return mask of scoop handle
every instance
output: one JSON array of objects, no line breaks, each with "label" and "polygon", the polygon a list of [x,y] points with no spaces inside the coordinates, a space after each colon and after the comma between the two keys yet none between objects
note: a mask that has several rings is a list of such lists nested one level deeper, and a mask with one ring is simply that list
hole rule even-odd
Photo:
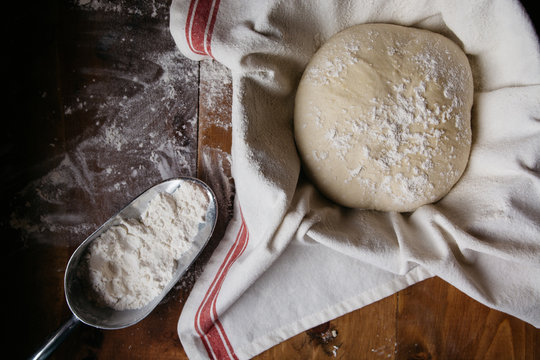
[{"label": "scoop handle", "polygon": [[69,320],[60,327],[50,338],[35,354],[30,357],[31,360],[39,360],[46,359],[65,339],[80,322],[80,321],[76,316],[72,316]]}]

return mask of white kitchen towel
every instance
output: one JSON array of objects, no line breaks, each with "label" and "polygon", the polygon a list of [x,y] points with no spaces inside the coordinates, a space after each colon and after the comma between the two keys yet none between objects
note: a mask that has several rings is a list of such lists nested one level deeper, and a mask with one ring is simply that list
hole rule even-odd
[{"label": "white kitchen towel", "polygon": [[[266,1],[174,0],[171,6],[171,32],[182,53],[193,60],[212,58],[231,69],[233,81],[232,128],[232,170],[236,187],[235,214],[221,242],[194,287],[184,307],[178,326],[179,337],[189,358],[247,359],[302,331],[387,296],[425,278],[436,275],[487,306],[502,310],[540,328],[540,53],[537,36],[518,0],[437,1],[431,0]],[[295,90],[307,61],[327,38],[352,25],[371,22],[391,23],[433,30],[451,38],[466,51],[474,73],[473,142],[468,168],[460,181],[443,200],[408,213],[377,212],[342,208],[327,201],[300,174],[301,165],[295,148],[292,126]]]}]

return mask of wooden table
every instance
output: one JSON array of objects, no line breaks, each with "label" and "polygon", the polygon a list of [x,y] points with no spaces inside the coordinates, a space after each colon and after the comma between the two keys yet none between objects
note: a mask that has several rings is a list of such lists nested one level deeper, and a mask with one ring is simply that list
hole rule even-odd
[{"label": "wooden table", "polygon": [[[70,317],[63,290],[64,269],[71,253],[91,232],[137,194],[161,179],[181,175],[196,176],[207,182],[217,194],[220,204],[220,217],[215,234],[202,257],[152,314],[138,324],[122,330],[104,331],[85,326],[78,327],[53,355],[52,359],[186,359],[176,331],[178,317],[195,280],[220,239],[231,213],[234,184],[230,174],[230,127],[231,86],[227,71],[219,64],[209,61],[196,63],[183,58],[176,49],[168,31],[168,1],[63,1],[32,4],[20,2],[5,10],[4,34],[9,63],[4,69],[8,92],[2,146],[3,178],[1,231],[8,244],[4,273],[7,278],[5,310],[8,346],[16,349],[17,357],[27,358],[55,330]],[[517,319],[485,307],[439,279],[434,278],[412,286],[394,295],[298,335],[260,355],[258,359],[540,359],[540,331]]]}]

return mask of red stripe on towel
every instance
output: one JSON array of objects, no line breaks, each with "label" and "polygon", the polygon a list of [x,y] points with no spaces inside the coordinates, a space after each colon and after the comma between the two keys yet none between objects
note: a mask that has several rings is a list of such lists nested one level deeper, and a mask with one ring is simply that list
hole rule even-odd
[{"label": "red stripe on towel", "polygon": [[218,270],[197,311],[195,317],[195,328],[205,347],[209,356],[215,359],[237,359],[237,358],[217,314],[216,304],[221,287],[230,268],[233,264],[243,253],[249,241],[249,234],[243,216],[242,221],[235,241],[229,250]]},{"label": "red stripe on towel", "polygon": [[220,2],[220,0],[192,0],[189,7],[185,30],[186,39],[189,47],[192,52],[199,55],[205,55],[213,57],[211,47],[211,40],[214,27]]}]

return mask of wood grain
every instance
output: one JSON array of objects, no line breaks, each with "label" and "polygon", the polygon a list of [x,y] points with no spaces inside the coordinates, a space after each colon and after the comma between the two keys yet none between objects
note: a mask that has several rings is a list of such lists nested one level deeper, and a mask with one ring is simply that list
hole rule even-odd
[{"label": "wood grain", "polygon": [[398,343],[398,359],[450,359],[455,358],[478,359],[532,359],[539,355],[540,343],[531,340],[532,335],[538,337],[540,333],[537,329],[509,315],[490,309],[474,300],[438,278],[432,278],[402,291],[398,294],[399,302],[399,309],[397,325]]}]

